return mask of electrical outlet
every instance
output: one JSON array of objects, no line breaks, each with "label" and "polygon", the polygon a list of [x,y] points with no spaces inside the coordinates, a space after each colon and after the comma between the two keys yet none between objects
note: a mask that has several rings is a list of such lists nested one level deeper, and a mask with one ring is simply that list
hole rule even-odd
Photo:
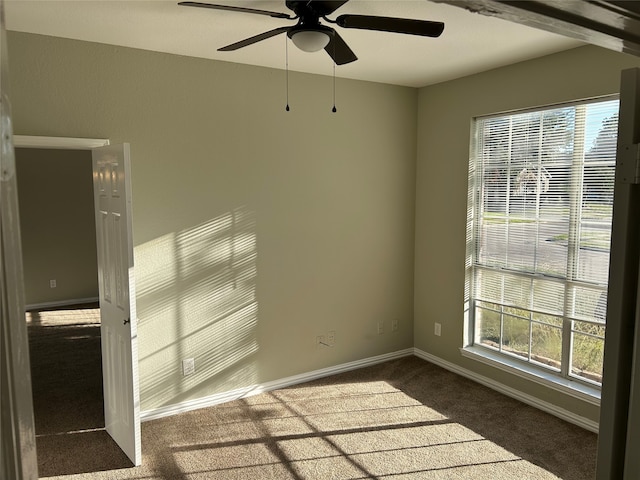
[{"label": "electrical outlet", "polygon": [[435,323],[434,328],[434,334],[437,336],[441,336],[441,324],[439,323]]},{"label": "electrical outlet", "polygon": [[384,332],[384,321],[382,320],[381,319],[378,323],[377,328],[378,334],[383,334]]},{"label": "electrical outlet", "polygon": [[336,337],[336,332],[334,331],[329,331],[327,335],[327,343],[331,346],[335,345]]},{"label": "electrical outlet", "polygon": [[398,319],[393,319],[392,321],[392,325],[391,330],[394,331],[398,331],[399,326],[399,322]]},{"label": "electrical outlet", "polygon": [[56,279],[51,279],[50,282],[50,288],[55,288],[57,287],[57,283]]},{"label": "electrical outlet", "polygon": [[183,376],[187,376],[195,373],[195,362],[194,358],[187,358],[182,361]]}]

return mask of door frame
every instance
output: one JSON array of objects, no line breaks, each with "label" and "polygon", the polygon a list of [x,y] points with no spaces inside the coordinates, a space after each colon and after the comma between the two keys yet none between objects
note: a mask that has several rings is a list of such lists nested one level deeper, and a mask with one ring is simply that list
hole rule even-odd
[{"label": "door frame", "polygon": [[[71,150],[85,150],[90,151],[95,148],[110,145],[110,141],[107,139],[83,138],[61,137],[31,136],[25,135],[13,135],[13,142],[14,148],[56,149]],[[139,379],[133,377],[138,374],[135,368],[130,373],[134,383],[138,383]],[[133,407],[139,411],[140,406],[137,404]],[[139,415],[134,415],[134,419],[138,419],[139,423]],[[105,395],[109,392],[104,392]],[[135,297],[132,301],[135,301]]]},{"label": "door frame", "polygon": [[94,148],[111,144],[108,139],[77,138],[63,137],[32,136],[26,135],[13,135],[13,142],[14,148],[30,148],[53,149],[76,150],[91,150]]}]

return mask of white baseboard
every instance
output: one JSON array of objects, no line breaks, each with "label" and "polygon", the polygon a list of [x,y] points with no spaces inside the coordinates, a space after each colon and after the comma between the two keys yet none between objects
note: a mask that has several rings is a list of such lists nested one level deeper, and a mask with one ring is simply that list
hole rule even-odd
[{"label": "white baseboard", "polygon": [[300,384],[325,377],[412,355],[434,364],[461,376],[465,377],[515,399],[590,431],[598,433],[598,423],[546,402],[454,364],[416,348],[407,349],[325,368],[269,382],[249,386],[171,405],[144,411],[140,413],[140,420],[144,422],[212,406],[274,390]]},{"label": "white baseboard", "polygon": [[25,308],[26,311],[33,310],[39,310],[49,308],[56,308],[64,306],[75,305],[87,303],[94,303],[99,301],[99,297],[88,297],[90,298],[70,299],[58,301],[30,304],[26,305]]},{"label": "white baseboard", "polygon": [[380,355],[317,370],[273,381],[224,392],[193,400],[189,400],[181,403],[157,408],[141,412],[140,417],[142,422],[153,420],[197,409],[208,407],[278,389],[307,382],[329,376],[370,366],[392,360],[413,355],[415,349],[410,348]]},{"label": "white baseboard", "polygon": [[589,419],[578,415],[515,389],[489,378],[478,374],[414,347],[414,355],[420,358],[452,372],[481,384],[510,397],[548,413],[592,432],[598,433],[599,427],[598,422]]}]

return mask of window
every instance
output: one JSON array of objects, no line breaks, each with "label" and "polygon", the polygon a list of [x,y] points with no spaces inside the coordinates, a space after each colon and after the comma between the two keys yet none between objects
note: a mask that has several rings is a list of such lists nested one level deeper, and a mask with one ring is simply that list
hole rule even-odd
[{"label": "window", "polygon": [[469,344],[539,367],[565,378],[595,385],[601,384],[603,360],[607,288],[613,197],[618,111],[618,100],[610,98],[563,105],[544,109],[478,118],[474,120],[470,167],[467,233],[466,295],[468,302]]}]

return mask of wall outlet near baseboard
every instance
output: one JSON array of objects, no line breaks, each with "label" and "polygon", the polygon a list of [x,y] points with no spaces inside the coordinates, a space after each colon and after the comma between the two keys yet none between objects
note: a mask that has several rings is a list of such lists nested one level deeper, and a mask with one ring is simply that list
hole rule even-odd
[{"label": "wall outlet near baseboard", "polygon": [[441,324],[439,323],[435,323],[434,326],[434,334],[437,336],[441,336]]},{"label": "wall outlet near baseboard", "polygon": [[336,337],[336,332],[332,330],[333,331],[328,331],[327,336],[327,342],[330,346],[334,346],[335,345]]},{"label": "wall outlet near baseboard", "polygon": [[398,319],[393,319],[392,322],[391,330],[394,331],[398,331],[399,326],[399,322]]},{"label": "wall outlet near baseboard", "polygon": [[384,332],[384,322],[383,320],[379,320],[377,326],[377,333],[379,334],[383,334]]},{"label": "wall outlet near baseboard", "polygon": [[50,288],[55,288],[57,287],[57,283],[56,279],[51,279],[49,283],[50,283]]}]

